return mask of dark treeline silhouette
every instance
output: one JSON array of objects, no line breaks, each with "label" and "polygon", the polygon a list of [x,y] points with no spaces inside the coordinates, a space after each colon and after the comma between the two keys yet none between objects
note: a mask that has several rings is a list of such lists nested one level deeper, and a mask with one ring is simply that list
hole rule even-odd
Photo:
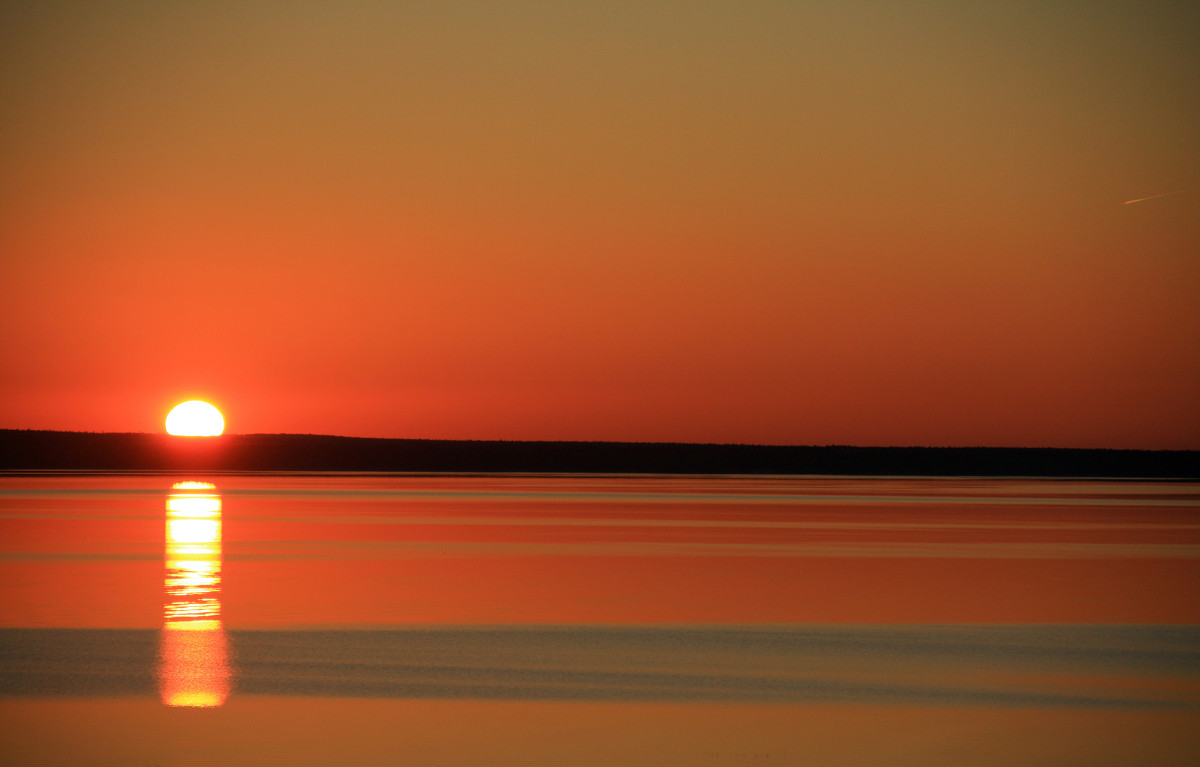
[{"label": "dark treeline silhouette", "polygon": [[214,438],[182,438],[156,434],[63,432],[26,430],[0,430],[0,470],[19,471],[59,470],[134,471],[347,471],[733,474],[781,474],[1200,478],[1200,451],[1156,451],[1095,449],[785,446],[666,443],[472,441],[361,438],[286,434],[225,435]]}]

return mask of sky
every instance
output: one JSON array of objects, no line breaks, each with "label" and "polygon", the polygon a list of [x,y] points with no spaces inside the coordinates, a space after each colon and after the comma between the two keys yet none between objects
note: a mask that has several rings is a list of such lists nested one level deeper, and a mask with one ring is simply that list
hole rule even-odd
[{"label": "sky", "polygon": [[1190,2],[512,2],[497,3],[283,2],[4,2],[0,15],[0,428],[158,432],[172,404],[197,397],[218,405],[231,433],[289,432],[412,438],[612,440],[802,444],[1200,448],[1200,7]]}]

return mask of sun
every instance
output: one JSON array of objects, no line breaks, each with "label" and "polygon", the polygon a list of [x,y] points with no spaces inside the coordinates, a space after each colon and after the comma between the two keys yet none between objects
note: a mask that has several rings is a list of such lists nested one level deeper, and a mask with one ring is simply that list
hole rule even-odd
[{"label": "sun", "polygon": [[221,413],[212,405],[204,401],[190,400],[175,406],[166,417],[165,427],[168,434],[178,436],[218,436],[222,434],[225,424]]}]

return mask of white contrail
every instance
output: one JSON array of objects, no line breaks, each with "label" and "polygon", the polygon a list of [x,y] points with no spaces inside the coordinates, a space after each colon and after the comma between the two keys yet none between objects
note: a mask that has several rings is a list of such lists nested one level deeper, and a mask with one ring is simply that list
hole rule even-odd
[{"label": "white contrail", "polygon": [[1141,202],[1179,194],[1193,190],[1196,187],[1186,187],[1186,188],[1135,199],[1128,200],[1123,203],[1124,205],[1128,205]]}]

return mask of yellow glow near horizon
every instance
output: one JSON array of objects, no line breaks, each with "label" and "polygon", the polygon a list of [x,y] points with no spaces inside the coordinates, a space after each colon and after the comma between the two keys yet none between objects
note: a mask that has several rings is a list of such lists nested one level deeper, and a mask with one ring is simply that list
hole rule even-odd
[{"label": "yellow glow near horizon", "polygon": [[167,416],[165,424],[167,433],[176,436],[218,436],[223,433],[225,424],[222,414],[211,404],[196,399],[182,403],[174,407]]}]

